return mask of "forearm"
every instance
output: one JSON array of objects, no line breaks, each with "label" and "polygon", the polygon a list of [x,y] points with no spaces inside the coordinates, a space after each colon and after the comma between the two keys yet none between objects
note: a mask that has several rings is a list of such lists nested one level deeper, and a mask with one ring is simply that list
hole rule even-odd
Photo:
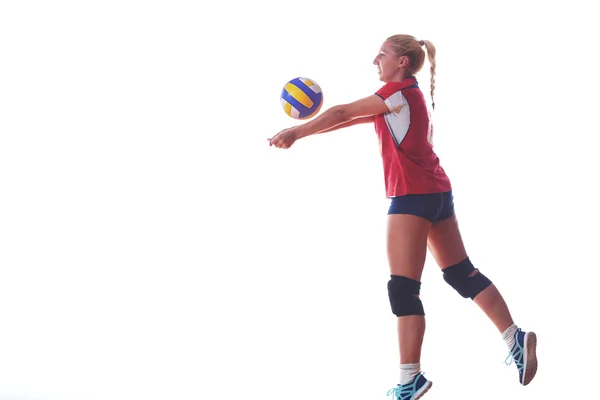
[{"label": "forearm", "polygon": [[324,133],[329,132],[359,124],[368,123],[372,123],[374,120],[374,116],[367,116],[369,117],[364,117],[356,118],[352,120],[342,123],[328,129],[323,130],[317,133]]},{"label": "forearm", "polygon": [[346,114],[340,106],[336,106],[327,110],[311,121],[297,127],[298,134],[298,138],[301,138],[326,131],[335,130],[338,125],[341,125],[352,121]]}]

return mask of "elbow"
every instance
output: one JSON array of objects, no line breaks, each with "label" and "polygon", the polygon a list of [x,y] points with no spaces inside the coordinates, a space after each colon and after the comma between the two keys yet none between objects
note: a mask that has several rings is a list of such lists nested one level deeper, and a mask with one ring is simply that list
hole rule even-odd
[{"label": "elbow", "polygon": [[331,109],[333,116],[335,119],[336,123],[342,123],[347,122],[353,119],[353,118],[348,107],[346,107],[343,105],[338,105],[340,106],[336,106]]}]

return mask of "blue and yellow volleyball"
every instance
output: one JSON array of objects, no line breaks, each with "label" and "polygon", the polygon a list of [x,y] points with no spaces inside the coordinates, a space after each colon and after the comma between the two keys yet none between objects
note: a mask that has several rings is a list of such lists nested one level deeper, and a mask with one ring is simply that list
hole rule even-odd
[{"label": "blue and yellow volleyball", "polygon": [[287,82],[282,91],[280,100],[285,113],[289,116],[295,119],[307,119],[316,115],[319,111],[323,103],[323,95],[320,86],[313,80],[302,77],[298,77]]}]

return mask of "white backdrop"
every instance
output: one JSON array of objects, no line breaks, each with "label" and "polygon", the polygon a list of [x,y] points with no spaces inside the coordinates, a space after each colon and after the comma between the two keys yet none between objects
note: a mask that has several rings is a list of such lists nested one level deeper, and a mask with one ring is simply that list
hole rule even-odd
[{"label": "white backdrop", "polygon": [[[598,87],[597,24],[585,1],[508,1],[492,6],[477,2],[308,2],[304,3],[155,1],[2,1],[0,11],[0,400],[225,399],[235,397],[270,399],[338,398],[383,399],[398,377],[395,318],[389,308],[386,289],[385,226],[387,206],[376,137],[370,125],[301,140],[288,151],[268,147],[266,138],[295,123],[281,111],[278,95],[287,80],[307,76],[322,85],[326,108],[373,94],[380,86],[372,61],[385,37],[399,32],[434,41],[438,49],[435,124],[435,148],[454,184],[457,214],[472,261],[500,287],[518,325],[539,334],[539,372],[530,387],[519,387],[515,365],[503,365],[507,350],[499,334],[477,307],[447,286],[432,259],[428,257],[421,293],[428,319],[422,366],[435,385],[426,398],[503,399],[586,397],[600,351],[595,339],[597,242],[596,96]],[[428,94],[428,64],[417,78]]]}]

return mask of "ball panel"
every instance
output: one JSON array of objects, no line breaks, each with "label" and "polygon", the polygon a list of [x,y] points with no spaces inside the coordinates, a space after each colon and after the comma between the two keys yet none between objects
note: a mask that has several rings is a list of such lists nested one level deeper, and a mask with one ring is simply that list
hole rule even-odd
[{"label": "ball panel", "polygon": [[307,108],[311,108],[314,103],[306,92],[294,84],[290,82],[290,83],[286,84],[285,89],[292,97],[300,103]]}]

